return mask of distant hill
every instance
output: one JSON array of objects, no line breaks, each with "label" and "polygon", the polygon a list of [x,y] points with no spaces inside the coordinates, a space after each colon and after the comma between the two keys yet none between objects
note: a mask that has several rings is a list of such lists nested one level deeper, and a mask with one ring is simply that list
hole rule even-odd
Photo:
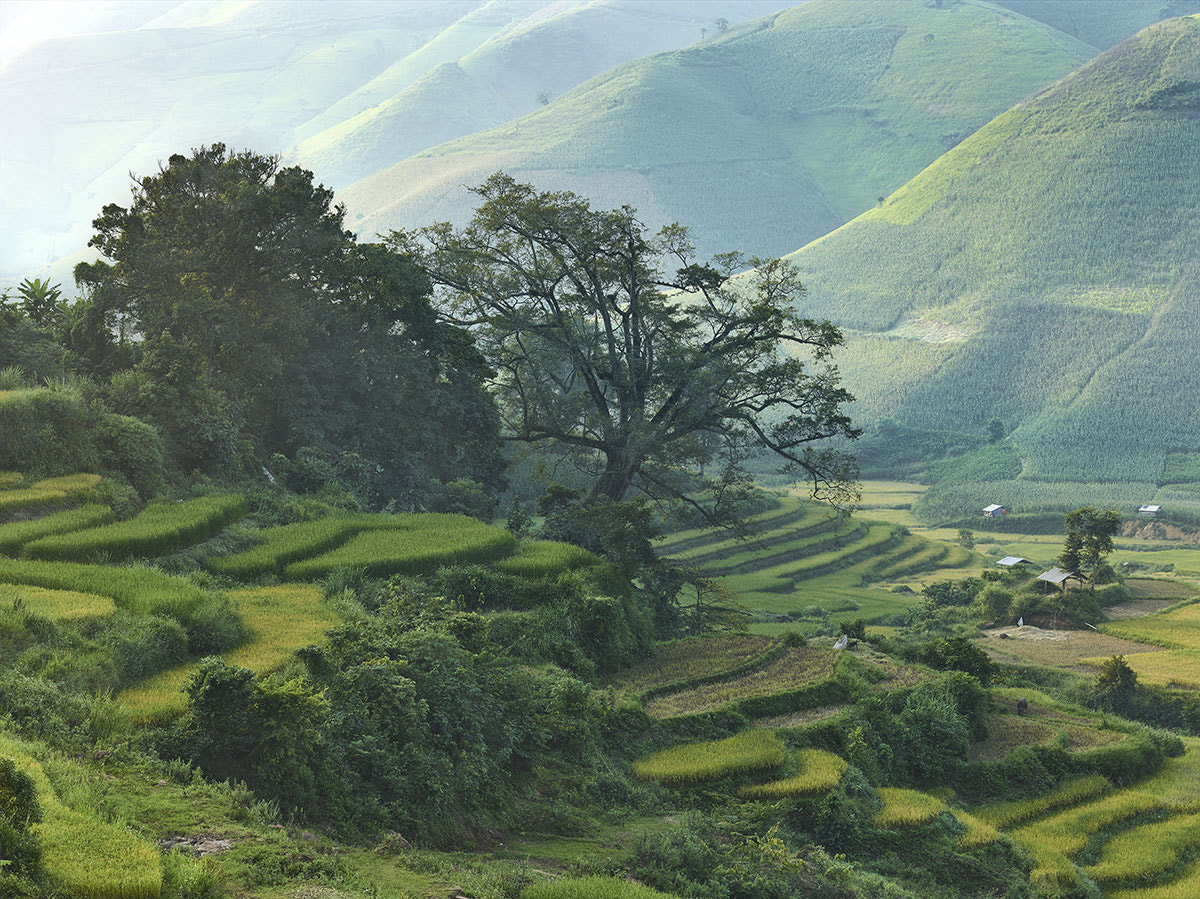
[{"label": "distant hill", "polygon": [[1142,29],[1162,20],[1200,12],[1200,0],[993,0],[996,4],[1051,26],[1101,50],[1108,49],[1125,40]]},{"label": "distant hill", "polygon": [[890,447],[896,457],[922,432],[976,434],[995,416],[1003,422],[1012,461],[1005,476],[1038,480],[1168,483],[1167,462],[1183,471],[1200,450],[1200,100],[1200,15],[1161,22],[1097,58],[1076,73],[1001,115],[924,170],[877,207],[792,255],[809,289],[804,312],[858,329],[841,361],[842,374],[859,397],[859,419],[891,418],[913,432]]},{"label": "distant hill", "polygon": [[[926,2],[811,2],[728,29],[689,47],[623,64],[514,122],[435,147],[361,181],[340,194],[351,213],[351,226],[365,234],[467,215],[472,204],[466,188],[499,168],[546,188],[570,188],[603,205],[634,204],[651,224],[677,220],[691,225],[702,252],[739,248],[765,255],[784,252],[827,231],[869,207],[1015,101],[1060,78],[1096,53],[1094,49],[1041,23],[985,3],[961,2],[940,9]],[[431,72],[423,89],[453,93],[464,79],[458,71]]]},{"label": "distant hill", "polygon": [[788,0],[380,0],[340,0],[336,2],[156,0],[129,11],[102,8],[74,34],[32,44],[0,65],[0,132],[5,135],[0,165],[1,276],[12,278],[34,270],[59,278],[65,266],[39,268],[84,249],[102,205],[127,199],[130,173],[149,173],[172,154],[216,141],[296,160],[295,144],[309,140],[301,161],[314,167],[320,180],[334,188],[445,139],[489,127],[538,106],[538,93],[558,94],[622,60],[695,42],[721,18],[734,22],[787,6]]},{"label": "distant hill", "polygon": [[[457,137],[493,127],[534,110],[592,76],[627,60],[696,42],[705,31],[718,34],[717,20],[732,24],[787,7],[788,0],[728,0],[703,3],[656,0],[607,0],[569,3],[526,2],[527,16],[512,27],[498,28],[515,4],[488,4],[460,20],[431,44],[442,48],[453,43],[461,52],[427,71],[419,71],[406,59],[389,68],[361,89],[298,130],[295,159],[333,185],[347,185],[418,152]],[[488,39],[471,48],[460,39],[462,33],[487,33]],[[328,126],[315,132],[316,124]]]}]

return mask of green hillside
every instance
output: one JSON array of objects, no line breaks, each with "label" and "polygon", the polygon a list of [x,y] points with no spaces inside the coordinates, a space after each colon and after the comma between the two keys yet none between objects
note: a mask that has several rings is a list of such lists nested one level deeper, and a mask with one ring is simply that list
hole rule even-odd
[{"label": "green hillside", "polygon": [[919,2],[842,3],[835,0],[817,0],[732,28],[682,50],[641,59],[613,69],[517,121],[434,148],[361,181],[343,193],[355,228],[364,234],[465,214],[473,199],[463,188],[500,168],[547,188],[571,188],[601,205],[633,204],[652,222],[682,221],[692,226],[702,252],[742,247],[761,254],[784,252],[863,211],[1010,104],[1061,77],[1094,54],[1095,50],[1042,24],[988,4],[969,2],[938,8]]},{"label": "green hillside", "polygon": [[875,209],[792,255],[809,287],[806,312],[860,330],[841,361],[846,381],[858,396],[860,422],[887,415],[910,429],[981,434],[994,416],[1022,457],[1021,476],[1031,480],[1163,482],[1167,454],[1200,449],[1200,283],[1197,278],[1200,240],[1200,16],[1155,25],[1037,96],[1007,111],[932,165]]},{"label": "green hillside", "polygon": [[1200,12],[1200,4],[1195,0],[994,0],[995,4],[1046,24],[1102,50],[1111,48],[1141,30],[1163,19]]},{"label": "green hillside", "polygon": [[540,101],[564,93],[585,80],[627,60],[693,43],[706,30],[716,33],[715,19],[734,23],[776,11],[788,5],[786,0],[731,0],[686,4],[622,0],[552,4],[528,1],[516,4],[488,3],[458,21],[415,54],[397,62],[361,88],[297,130],[296,159],[334,185],[345,186],[420,151],[467,134],[487,129],[539,108]]}]

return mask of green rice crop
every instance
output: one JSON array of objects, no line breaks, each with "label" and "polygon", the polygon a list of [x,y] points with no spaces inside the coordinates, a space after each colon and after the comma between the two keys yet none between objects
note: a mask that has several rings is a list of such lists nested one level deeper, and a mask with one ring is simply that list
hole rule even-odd
[{"label": "green rice crop", "polygon": [[188,582],[152,569],[89,565],[74,563],[0,559],[0,583],[37,586],[58,590],[71,590],[111,597],[117,606],[139,614],[166,614],[175,617],[185,616],[205,599],[204,592]]},{"label": "green rice crop", "polygon": [[839,757],[824,750],[808,748],[799,750],[794,754],[797,773],[789,777],[759,785],[743,787],[739,792],[742,797],[750,799],[779,799],[787,797],[804,796],[826,793],[835,788],[848,768],[847,763]]},{"label": "green rice crop", "polygon": [[27,488],[0,490],[0,512],[11,512],[29,508],[60,503],[75,494],[95,488],[102,481],[99,474],[77,474],[50,478],[35,482]]},{"label": "green rice crop", "polygon": [[765,666],[735,679],[703,685],[657,697],[646,704],[647,711],[654,717],[667,718],[706,712],[740,701],[796,691],[832,678],[837,657],[833,650],[814,647],[791,647],[782,656]]},{"label": "green rice crop", "polygon": [[500,560],[494,567],[507,573],[532,578],[552,577],[567,571],[598,564],[601,560],[596,555],[576,545],[552,540],[532,540],[522,542],[516,555]]},{"label": "green rice crop", "polygon": [[520,899],[675,899],[676,894],[668,894],[642,885],[611,877],[590,876],[578,878],[562,878],[554,881],[532,885],[524,889],[520,895]]},{"label": "green rice crop", "polygon": [[441,566],[459,563],[492,562],[511,553],[517,544],[511,533],[462,515],[426,513],[403,516],[402,526],[397,529],[373,530],[359,533],[341,546],[315,557],[292,563],[285,568],[286,577],[293,580],[308,580],[323,577],[335,568],[344,566],[361,567],[373,576],[424,573]]},{"label": "green rice crop", "polygon": [[[1140,653],[1132,653],[1125,656],[1125,661],[1137,674],[1140,682],[1152,685],[1192,690],[1200,689],[1200,649],[1177,649]],[[1080,659],[1080,663],[1098,668],[1106,662],[1109,657],[1089,657]]]},{"label": "green rice crop", "polygon": [[1126,882],[1152,879],[1173,867],[1185,852],[1200,846],[1200,813],[1174,815],[1165,820],[1135,827],[1118,835],[1106,843],[1096,864],[1084,869],[1092,879],[1100,883]]},{"label": "green rice crop", "polygon": [[216,534],[228,524],[246,515],[246,501],[239,495],[228,494],[208,496],[180,503],[164,502],[151,504],[133,518],[81,531],[43,537],[25,545],[22,554],[31,558],[55,561],[94,561],[102,557],[115,560],[136,556],[157,556],[166,554]]},{"label": "green rice crop", "polygon": [[1193,602],[1150,616],[1128,619],[1106,623],[1102,628],[1104,632],[1128,639],[1178,649],[1200,649],[1200,602]]},{"label": "green rice crop", "polygon": [[[270,673],[282,667],[297,649],[322,642],[326,631],[338,622],[338,617],[323,601],[323,593],[318,586],[310,584],[285,584],[229,591],[229,596],[241,615],[251,635],[249,641],[223,655],[228,664],[248,668],[260,674]],[[120,692],[117,701],[133,712],[136,719],[143,723],[151,723],[182,711],[186,704],[182,690],[198,666],[194,663],[166,670]]]},{"label": "green rice crop", "polygon": [[652,658],[612,676],[611,685],[624,692],[637,693],[691,679],[715,674],[739,667],[767,650],[775,642],[769,637],[741,634],[724,637],[695,638],[659,644]]},{"label": "green rice crop", "polygon": [[637,777],[671,785],[686,785],[736,774],[775,769],[784,763],[786,756],[783,744],[773,732],[761,729],[744,731],[726,739],[685,744],[656,752],[633,763],[633,772]]},{"label": "green rice crop", "polygon": [[1112,890],[1106,892],[1107,899],[1194,899],[1200,895],[1200,857],[1186,867],[1181,876],[1167,883],[1154,886]]},{"label": "green rice crop", "polygon": [[52,620],[71,620],[89,617],[107,617],[115,611],[115,605],[111,597],[73,591],[48,589],[34,586],[0,583],[0,603],[7,605],[20,601],[28,611]]},{"label": "green rice crop", "polygon": [[205,564],[214,572],[236,578],[249,579],[270,573],[281,574],[287,564],[325,552],[338,546],[362,531],[373,529],[403,529],[409,516],[352,514],[331,516],[311,521],[301,522],[265,529],[259,533],[260,543],[242,552],[230,556],[209,558]]},{"label": "green rice crop", "polygon": [[17,765],[34,779],[44,819],[32,828],[42,841],[44,865],[52,881],[68,895],[82,899],[158,899],[162,888],[162,872],[158,849],[121,825],[69,807],[62,803],[39,763],[23,743],[0,734],[0,754],[13,758]]},{"label": "green rice crop", "polygon": [[1050,811],[1064,806],[1073,805],[1106,792],[1111,788],[1111,784],[1102,775],[1089,775],[1069,780],[1050,792],[1027,798],[983,806],[973,813],[982,821],[997,827],[1007,828],[1045,814]]},{"label": "green rice crop", "polygon": [[23,479],[23,475],[19,472],[5,471],[0,471],[0,490],[10,488],[20,483]]},{"label": "green rice crop", "polygon": [[1148,779],[1138,782],[1135,787],[1137,791],[1153,796],[1165,807],[1174,811],[1200,811],[1200,738],[1184,738],[1187,750],[1183,756],[1166,759],[1159,771]]},{"label": "green rice crop", "polygon": [[109,507],[98,504],[89,504],[77,508],[64,510],[30,520],[0,524],[0,554],[16,555],[23,545],[33,540],[50,535],[62,534],[91,527],[112,521],[115,515]]},{"label": "green rice crop", "polygon": [[1074,855],[1084,848],[1092,835],[1118,822],[1158,807],[1158,802],[1153,796],[1134,790],[1123,790],[1082,805],[1067,809],[1013,831],[1012,837],[1031,847],[1044,847],[1066,856]]},{"label": "green rice crop", "polygon": [[972,848],[989,844],[999,839],[1000,833],[996,828],[981,821],[972,815],[960,809],[953,809],[952,812],[959,821],[966,827],[966,832],[958,839],[961,846]]},{"label": "green rice crop", "polygon": [[911,789],[882,787],[878,791],[884,803],[883,807],[876,815],[874,820],[876,825],[882,827],[909,827],[919,825],[931,820],[946,808],[946,802],[932,795]]}]

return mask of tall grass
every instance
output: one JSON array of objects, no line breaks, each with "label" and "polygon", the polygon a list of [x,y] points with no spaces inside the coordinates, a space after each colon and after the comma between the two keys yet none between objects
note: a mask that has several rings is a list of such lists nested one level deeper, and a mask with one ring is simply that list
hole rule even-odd
[{"label": "tall grass", "polygon": [[154,557],[166,554],[214,535],[230,523],[244,516],[247,510],[244,498],[238,494],[208,496],[180,503],[163,502],[150,505],[132,519],[80,531],[43,537],[26,544],[21,553],[26,557],[51,561],[94,561],[99,559],[118,560],[134,556]]},{"label": "tall grass", "polygon": [[42,537],[76,531],[113,521],[115,514],[109,507],[98,504],[89,504],[73,509],[64,510],[31,520],[0,524],[0,554],[16,555],[24,544]]},{"label": "tall grass", "polygon": [[684,744],[654,753],[633,763],[633,772],[637,777],[670,785],[687,785],[731,775],[774,769],[782,766],[786,757],[784,746],[775,734],[766,730],[748,730],[722,740]]},{"label": "tall grass", "polygon": [[966,832],[958,839],[961,846],[972,848],[987,845],[998,840],[1001,833],[996,828],[981,821],[972,815],[960,809],[953,809],[952,812],[959,821],[966,827]]},{"label": "tall grass", "polygon": [[848,767],[845,761],[832,753],[818,749],[809,748],[798,750],[794,755],[797,773],[789,777],[763,784],[743,787],[738,794],[745,798],[769,800],[826,793],[837,786]]}]

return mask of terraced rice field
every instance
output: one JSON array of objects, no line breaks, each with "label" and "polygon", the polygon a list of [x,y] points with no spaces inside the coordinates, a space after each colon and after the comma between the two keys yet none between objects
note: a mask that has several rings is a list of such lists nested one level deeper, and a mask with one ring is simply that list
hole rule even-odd
[{"label": "terraced rice field", "polygon": [[64,534],[107,523],[115,519],[115,514],[109,507],[98,504],[88,504],[77,508],[60,511],[30,520],[10,522],[0,525],[0,554],[16,556],[25,544],[46,536]]},{"label": "terraced rice field", "polygon": [[1154,615],[1105,623],[1102,629],[1107,633],[1127,639],[1175,649],[1200,650],[1200,602],[1192,602],[1187,604],[1174,607]]},{"label": "terraced rice field", "polygon": [[0,489],[0,514],[44,506],[49,506],[66,502],[73,497],[98,486],[101,480],[100,475],[85,473],[44,479],[36,482],[25,488],[14,488]]},{"label": "terraced rice field", "polygon": [[44,819],[32,828],[41,838],[44,864],[52,881],[67,895],[81,899],[158,899],[162,889],[162,871],[158,848],[120,825],[69,807],[61,801],[35,756],[35,748],[0,733],[0,754],[14,759],[18,767],[33,778]]},{"label": "terraced rice field", "polygon": [[229,494],[203,497],[179,503],[165,502],[153,503],[131,519],[80,530],[43,536],[24,545],[21,552],[25,557],[47,561],[116,561],[135,556],[152,557],[164,555],[212,536],[246,514],[246,502],[240,495]]},{"label": "terraced rice field", "polygon": [[[310,584],[286,584],[282,585],[228,591],[231,598],[251,633],[250,641],[223,655],[228,664],[248,668],[261,675],[281,668],[299,648],[324,641],[324,633],[338,622],[338,616],[324,603],[321,588]],[[152,722],[180,712],[187,705],[182,690],[196,669],[197,664],[188,664],[167,670],[122,691],[116,698],[142,722]]]},{"label": "terraced rice field", "polygon": [[814,647],[791,647],[782,655],[762,668],[730,680],[706,684],[660,696],[649,701],[646,705],[647,712],[656,718],[668,718],[707,712],[738,702],[801,690],[832,678],[836,662],[836,653],[830,649]]},{"label": "terraced rice field", "polygon": [[[840,519],[823,506],[796,496],[784,497],[780,508],[756,517],[758,529],[750,539],[736,539],[722,532],[695,530],[669,535],[657,544],[660,554],[696,565],[722,581],[755,615],[754,633],[777,634],[791,629],[806,633],[861,617],[870,624],[904,616],[914,597],[866,586],[873,583],[923,579],[945,572],[960,577],[977,567],[981,559],[965,549],[915,534],[904,534],[894,522],[871,520],[875,511],[911,503],[924,488],[890,482],[869,482],[864,485],[864,505],[873,507],[860,518]],[[805,615],[805,609],[820,609],[820,616]]]},{"label": "terraced rice field", "polygon": [[[1165,651],[1128,654],[1124,656],[1126,663],[1136,672],[1141,683],[1178,689],[1191,690],[1200,689],[1200,650],[1163,650]],[[1106,661],[1108,657],[1089,657],[1080,660],[1083,664],[1098,668]]]},{"label": "terraced rice field", "polygon": [[744,731],[726,739],[683,744],[660,751],[634,762],[633,771],[637,777],[671,785],[686,785],[731,775],[777,769],[785,762],[786,754],[783,744],[771,731],[761,730]]},{"label": "terraced rice field", "polygon": [[792,758],[796,772],[789,776],[762,784],[743,787],[738,793],[742,798],[772,800],[792,797],[824,794],[835,788],[848,768],[847,762],[837,756],[821,749],[799,749]]},{"label": "terraced rice field", "polygon": [[875,825],[882,827],[910,827],[919,825],[931,820],[947,807],[945,801],[929,794],[910,789],[884,787],[878,791],[884,803],[883,808],[875,816]]},{"label": "terraced rice field", "polygon": [[985,823],[1011,828],[1010,835],[1029,850],[1036,862],[1030,879],[1042,892],[1069,891],[1077,884],[1076,864],[1082,852],[1095,853],[1093,862],[1082,870],[1103,888],[1106,896],[1127,899],[1148,896],[1164,898],[1195,896],[1200,864],[1190,858],[1200,847],[1200,739],[1185,738],[1186,754],[1167,760],[1157,774],[1118,791],[1097,775],[1068,782],[1052,794],[977,809],[974,816]]},{"label": "terraced rice field", "polygon": [[115,603],[111,597],[74,591],[49,589],[34,586],[0,583],[0,604],[6,607],[14,607],[18,604],[29,612],[56,621],[73,620],[91,617],[109,617],[115,610]]},{"label": "terraced rice field", "polygon": [[542,578],[553,577],[566,572],[599,564],[601,560],[589,551],[572,544],[550,540],[528,540],[521,543],[517,553],[496,563],[494,567],[503,572],[530,578]]},{"label": "terraced rice field", "polygon": [[726,637],[714,637],[682,640],[659,644],[653,657],[633,667],[623,670],[610,681],[611,686],[624,693],[638,693],[695,678],[713,675],[739,667],[765,652],[774,642],[771,638],[753,635],[735,635]]}]

